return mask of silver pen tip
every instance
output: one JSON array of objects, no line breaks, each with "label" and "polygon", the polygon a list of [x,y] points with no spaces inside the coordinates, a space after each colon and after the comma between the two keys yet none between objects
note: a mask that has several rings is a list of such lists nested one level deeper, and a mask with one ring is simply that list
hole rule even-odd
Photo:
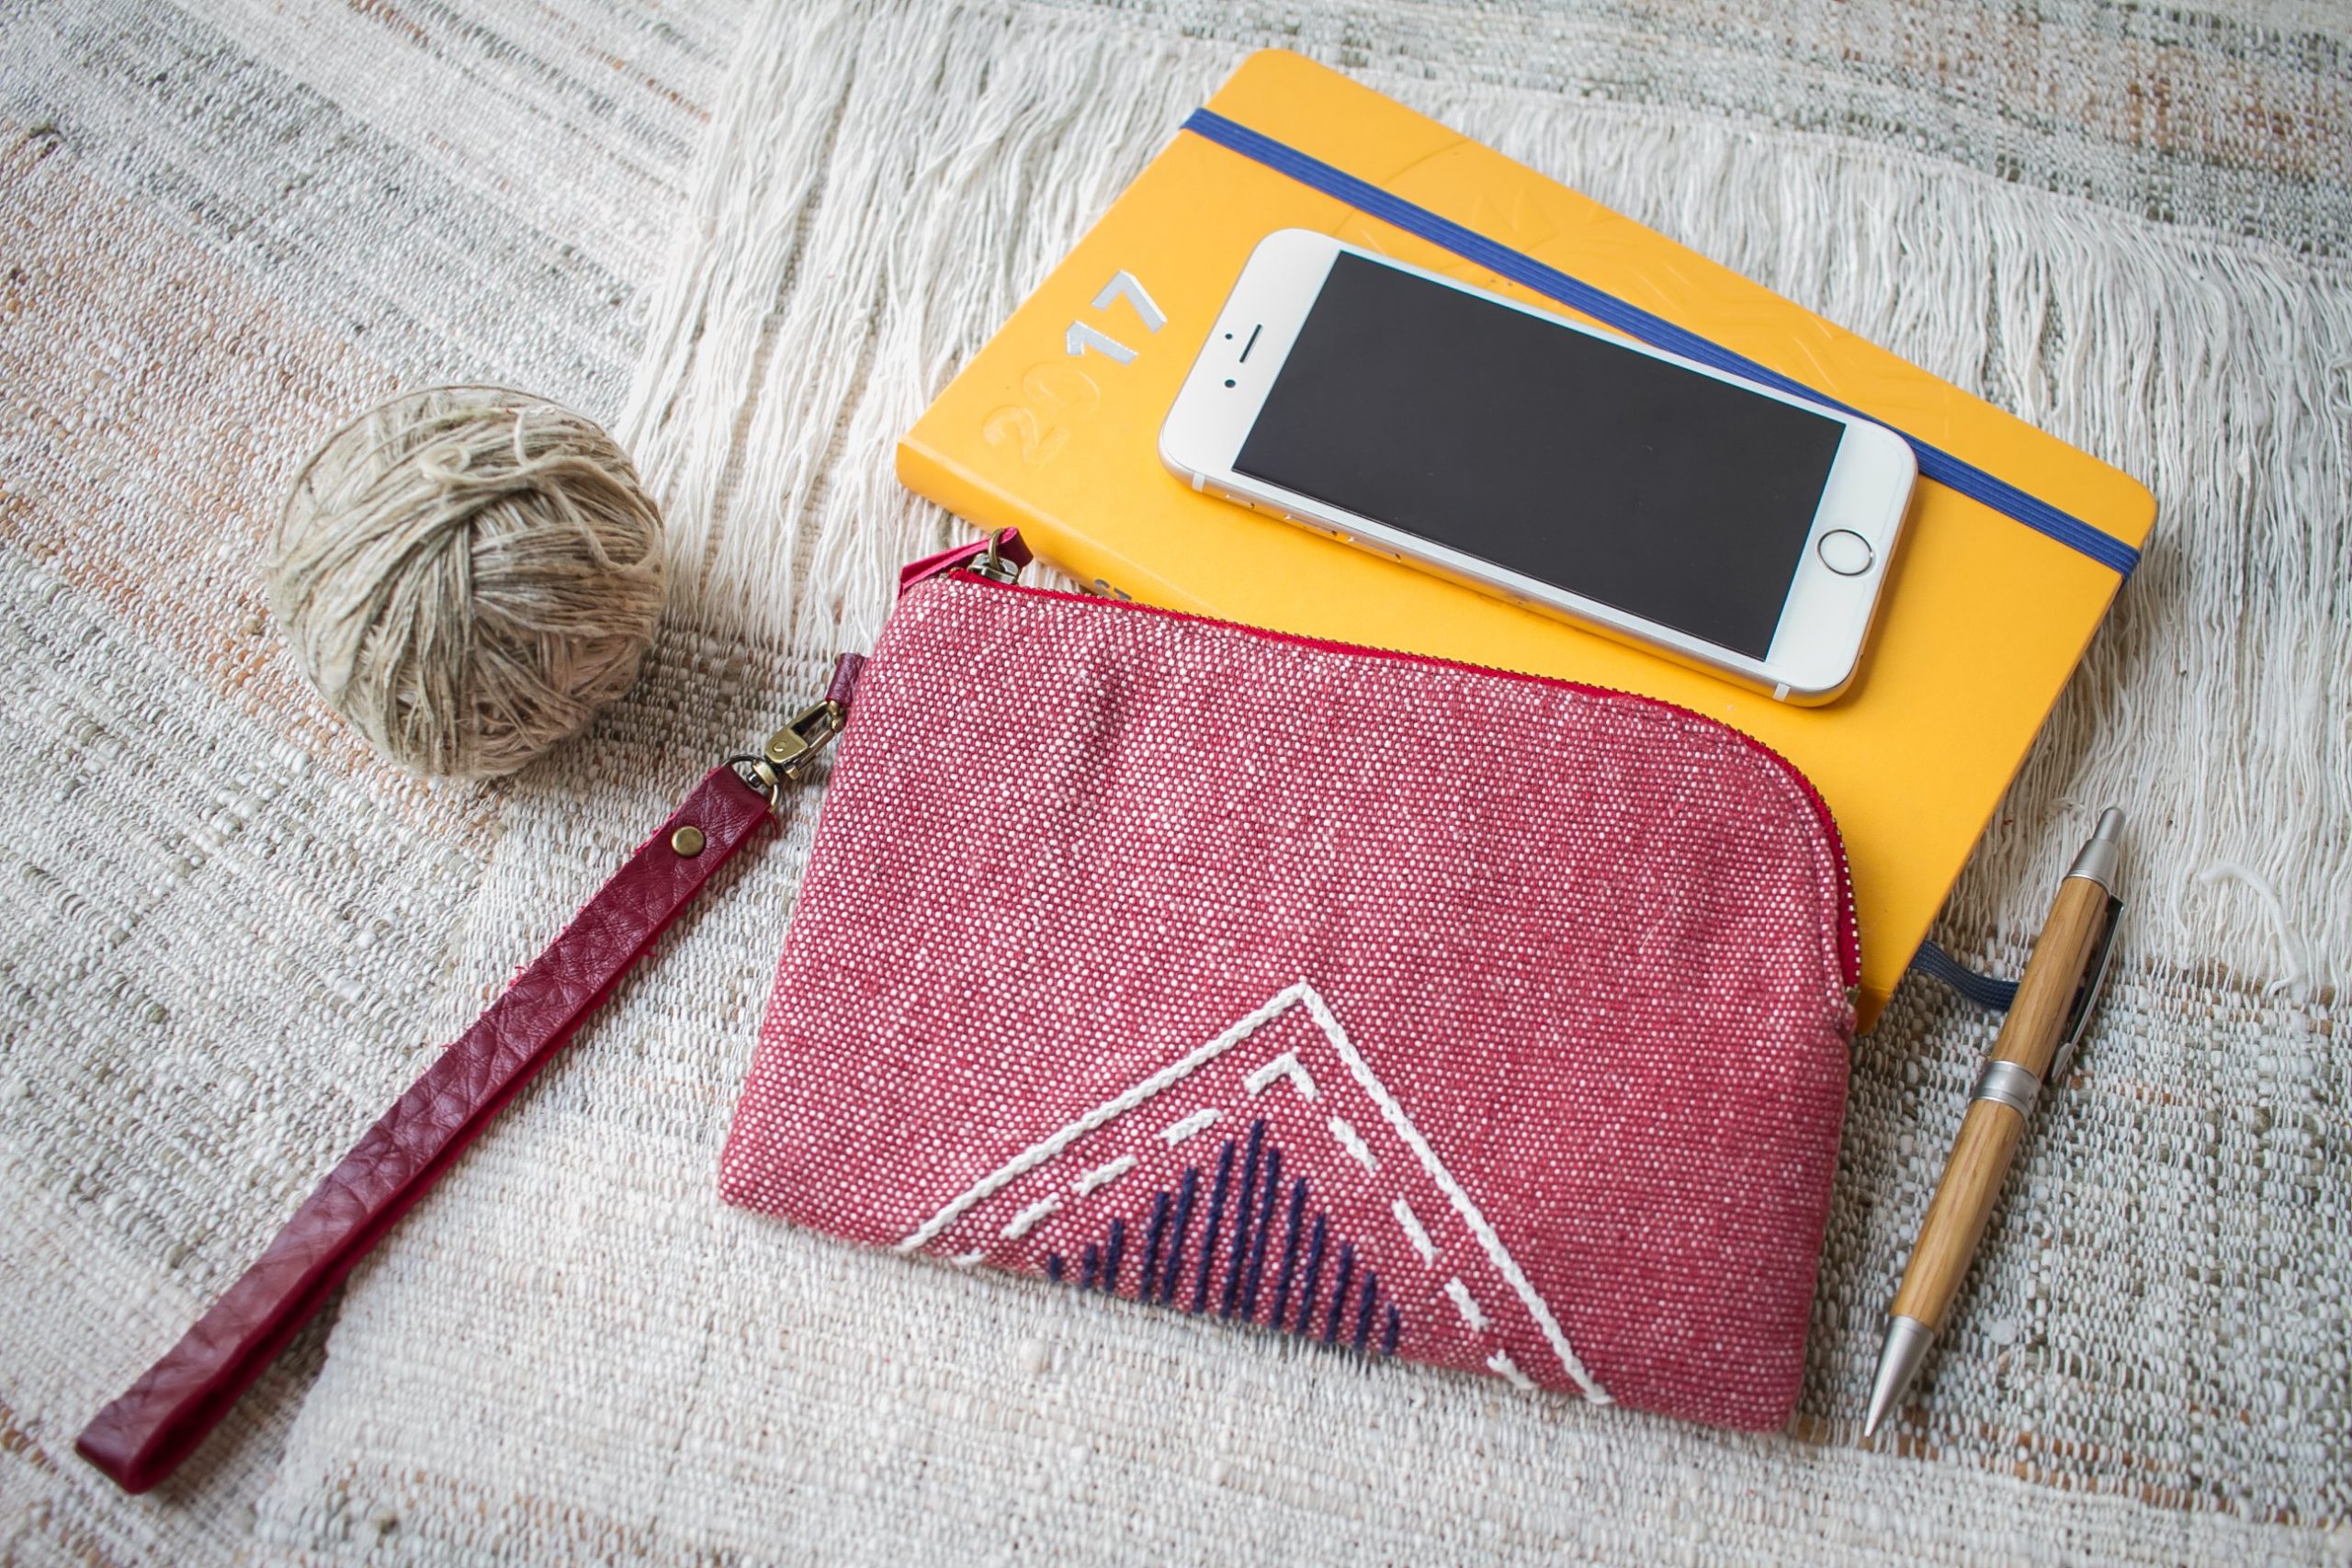
[{"label": "silver pen tip", "polygon": [[1935,1337],[1924,1323],[1907,1316],[1896,1315],[1889,1318],[1864,1427],[1864,1437],[1871,1437],[1895,1408],[1918,1371]]},{"label": "silver pen tip", "polygon": [[2102,811],[2091,838],[2086,842],[2067,873],[2068,876],[2088,878],[2113,892],[2120,862],[2123,815],[2119,808],[2108,807]]}]

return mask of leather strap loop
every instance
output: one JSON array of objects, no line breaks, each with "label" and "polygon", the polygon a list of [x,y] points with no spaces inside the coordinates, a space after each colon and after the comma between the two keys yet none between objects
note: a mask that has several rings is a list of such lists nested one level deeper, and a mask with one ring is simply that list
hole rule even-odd
[{"label": "leather strap loop", "polygon": [[593,897],[560,935],[419,1078],[360,1140],[298,1210],[266,1252],[157,1363],[81,1432],[76,1451],[130,1493],[146,1492],[193,1451],[357,1262],[432,1186],[504,1105],[555,1055],[716,872],[770,818],[770,803],[725,766],[709,773],[675,812]]}]

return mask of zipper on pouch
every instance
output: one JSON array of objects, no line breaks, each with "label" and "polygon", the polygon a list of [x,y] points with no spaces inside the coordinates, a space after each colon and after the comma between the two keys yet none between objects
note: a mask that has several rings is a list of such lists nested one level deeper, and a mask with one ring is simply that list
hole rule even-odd
[{"label": "zipper on pouch", "polygon": [[[1215,626],[1324,651],[1384,658],[1539,684],[1584,694],[1611,697],[1646,705],[1720,729],[1768,761],[1797,785],[1831,846],[1838,883],[1838,942],[1841,976],[1849,1007],[1859,1000],[1860,958],[1858,919],[1849,861],[1842,837],[1826,800],[1803,772],[1770,746],[1723,721],[1668,701],[1623,690],[1386,648],[1310,637],[1113,598],[1026,586],[1018,581],[1022,563],[1000,547],[1007,529],[988,534],[985,548],[971,547],[967,559],[940,561],[933,573],[963,576],[994,588],[1121,612],[1155,615]],[[901,592],[922,579],[918,575],[902,581]]]}]

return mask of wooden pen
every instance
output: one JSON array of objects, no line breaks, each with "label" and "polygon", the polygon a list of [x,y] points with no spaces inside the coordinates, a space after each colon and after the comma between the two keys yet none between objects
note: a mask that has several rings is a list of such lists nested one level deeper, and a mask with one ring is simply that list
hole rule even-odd
[{"label": "wooden pen", "polygon": [[1865,1436],[1873,1435],[1910,1385],[1946,1320],[2000,1193],[2042,1084],[2066,1066],[2098,990],[2120,904],[2113,893],[2120,851],[2121,812],[2109,807],[2060,886],[1991,1055],[1978,1074],[1967,1110],[1894,1300],[1865,1422]]}]

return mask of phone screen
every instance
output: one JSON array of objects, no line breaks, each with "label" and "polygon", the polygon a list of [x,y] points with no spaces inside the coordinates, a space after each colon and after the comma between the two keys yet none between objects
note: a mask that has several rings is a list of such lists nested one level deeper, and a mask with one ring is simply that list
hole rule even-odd
[{"label": "phone screen", "polygon": [[1845,428],[1838,423],[1346,252],[1339,254],[1234,463],[1238,470],[1744,654],[1766,658]]}]

